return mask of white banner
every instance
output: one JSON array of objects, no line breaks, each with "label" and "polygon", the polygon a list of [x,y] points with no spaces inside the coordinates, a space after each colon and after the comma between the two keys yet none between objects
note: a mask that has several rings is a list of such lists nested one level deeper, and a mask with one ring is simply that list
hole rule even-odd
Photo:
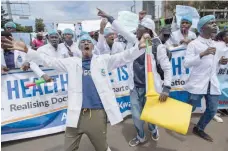
[{"label": "white banner", "polygon": [[[43,70],[54,79],[54,83],[44,84],[38,86],[27,88],[24,86],[28,83],[34,82],[37,79],[35,75],[32,71],[27,72],[23,72],[19,70],[15,70],[6,75],[2,75],[1,84],[1,88],[2,93],[1,100],[1,106],[2,118],[1,122],[2,136],[2,142],[7,141],[38,136],[50,134],[58,132],[64,131],[65,122],[66,118],[67,98],[67,91],[68,75],[65,73],[59,73],[54,70],[50,69]],[[111,79],[112,84],[113,82],[113,89],[116,95],[120,110],[124,117],[130,114],[130,101],[128,84],[128,80],[127,65],[117,69],[110,73]]]},{"label": "white banner", "polygon": [[[82,27],[82,31],[89,32],[96,31],[100,29],[100,27],[101,19],[97,19],[99,20],[85,20],[81,22]],[[109,23],[107,23],[106,27],[111,27],[111,24]]]},{"label": "white banner", "polygon": [[196,9],[196,8],[188,6],[180,5],[176,5],[176,14],[177,24],[180,28],[180,22],[182,17],[187,16],[191,17],[192,19],[192,24],[191,28],[197,28],[197,25],[199,21],[200,17],[197,10]]},{"label": "white banner", "polygon": [[125,28],[127,30],[131,32],[131,31],[135,31],[137,28],[139,23],[138,19],[139,21],[139,17],[138,14],[133,13],[128,11],[122,11],[118,12],[118,20]]}]

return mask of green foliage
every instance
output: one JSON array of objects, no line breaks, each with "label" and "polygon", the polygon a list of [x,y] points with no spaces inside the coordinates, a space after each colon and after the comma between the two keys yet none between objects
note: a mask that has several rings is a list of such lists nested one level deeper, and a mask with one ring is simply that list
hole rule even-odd
[{"label": "green foliage", "polygon": [[43,19],[39,18],[38,20],[36,17],[35,22],[35,32],[40,32],[44,31],[44,28],[45,26],[43,22]]},{"label": "green foliage", "polygon": [[12,21],[9,19],[7,19],[8,15],[3,8],[3,6],[1,6],[1,28],[5,28],[4,27],[7,22]]}]

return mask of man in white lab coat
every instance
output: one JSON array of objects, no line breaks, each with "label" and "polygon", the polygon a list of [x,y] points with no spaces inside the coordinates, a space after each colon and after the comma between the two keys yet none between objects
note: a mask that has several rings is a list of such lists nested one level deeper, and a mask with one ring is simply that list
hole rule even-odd
[{"label": "man in white lab coat", "polygon": [[[6,74],[9,70],[19,68],[27,68],[27,64],[25,58],[25,53],[20,51],[14,50],[15,51],[11,50],[7,50],[6,48],[2,47],[1,48],[1,72],[2,74]],[[12,34],[10,32],[6,31],[2,31],[1,33],[1,37],[2,36],[8,37],[6,38],[12,37]]]},{"label": "man in white lab coat", "polygon": [[111,82],[108,73],[116,68],[133,61],[145,52],[145,39],[151,37],[147,34],[143,35],[140,41],[137,41],[134,46],[130,49],[120,53],[112,55],[93,55],[92,50],[94,46],[92,38],[87,35],[83,35],[80,39],[79,47],[82,52],[83,56],[82,58],[76,57],[63,58],[63,59],[51,57],[43,53],[39,53],[35,51],[27,49],[24,43],[20,42],[14,43],[2,37],[2,45],[12,49],[16,48],[27,53],[28,60],[32,60],[37,63],[41,62],[45,66],[53,68],[59,71],[68,72],[69,81],[68,84],[68,107],[66,125],[67,126],[65,136],[65,151],[70,151],[77,150],[79,146],[80,140],[83,134],[87,134],[89,138],[94,146],[96,151],[111,151],[108,147],[106,139],[107,127],[107,116],[111,124],[112,125],[117,124],[123,120],[119,107],[116,101],[115,95],[112,89]]},{"label": "man in white lab coat", "polygon": [[72,30],[68,28],[66,28],[65,30],[64,28],[63,34],[63,38],[64,42],[60,44],[58,45],[60,46],[58,46],[61,51],[61,52],[65,52],[65,54],[66,56],[64,57],[71,57],[75,55],[79,55],[79,53],[81,57],[81,52],[78,47],[77,42],[76,44],[73,40],[74,35],[73,30]]},{"label": "man in white lab coat", "polygon": [[171,46],[176,47],[182,45],[185,47],[193,40],[196,39],[196,34],[194,32],[190,31],[190,28],[192,24],[192,18],[188,16],[183,16],[185,17],[182,17],[180,25],[180,29],[176,31],[172,32],[171,36],[167,42],[166,43],[167,47],[173,47]]},{"label": "man in white lab coat", "polygon": [[[49,43],[43,46],[38,48],[37,51],[39,53],[43,53],[49,56],[59,58],[65,58],[70,57],[69,52],[64,46],[64,43],[59,44],[59,35],[57,31],[55,30],[50,30],[48,33],[48,37]],[[30,67],[33,71],[38,77],[42,77],[46,82],[50,82],[52,79],[51,77],[46,74],[46,73],[41,70],[37,64],[32,61],[31,63],[30,61]],[[77,52],[80,53],[82,52]]]},{"label": "man in white lab coat", "polygon": [[197,102],[201,102],[201,99],[204,97],[206,101],[206,110],[195,127],[193,129],[193,133],[206,140],[212,142],[213,140],[209,135],[204,132],[204,130],[208,124],[213,118],[217,111],[218,103],[218,99],[221,94],[219,83],[217,76],[217,71],[219,63],[227,64],[228,59],[218,57],[219,50],[215,42],[211,38],[213,33],[217,33],[217,28],[214,15],[208,15],[203,17],[199,20],[198,27],[198,31],[200,32],[200,36],[196,39],[194,41],[190,42],[187,48],[184,61],[184,66],[187,68],[191,68],[191,72],[188,80],[186,81],[185,90],[190,92],[189,101],[195,109]]},{"label": "man in white lab coat", "polygon": [[[144,121],[140,120],[140,116],[146,101],[145,95],[146,93],[146,80],[145,71],[146,73],[145,66],[145,54],[143,54],[133,62],[132,72],[129,75],[129,79],[130,81],[129,86],[131,90],[131,96],[130,94],[131,104],[132,116],[136,130],[137,130],[137,136],[132,139],[129,143],[130,146],[136,146],[145,142],[146,138],[144,130]],[[161,78],[156,69],[156,63],[154,59],[152,64],[153,68],[153,72],[155,79],[155,87],[158,93],[160,93],[160,101],[165,101],[169,95],[170,88],[172,75],[171,64],[167,55],[166,48],[162,45],[158,45],[157,50],[157,60],[164,72],[164,81],[161,80]],[[143,18],[140,23],[138,27],[136,36],[132,33],[123,30],[123,29],[114,18],[108,15],[104,11],[99,10],[99,15],[108,19],[108,21],[112,24],[114,29],[121,35],[130,43],[132,43],[132,46],[141,38],[144,33],[149,33],[152,38],[154,38],[157,36],[155,32],[155,23],[149,18]],[[149,129],[151,137],[154,141],[158,141],[159,137],[159,133],[156,125],[149,123]],[[149,47],[151,49],[153,48]]]},{"label": "man in white lab coat", "polygon": [[124,48],[121,42],[119,42],[115,41],[115,32],[109,27],[110,28],[105,28],[106,24],[107,24],[107,20],[103,18],[100,24],[100,31],[97,44],[96,43],[95,52],[93,53],[100,54],[113,54],[124,51]]}]

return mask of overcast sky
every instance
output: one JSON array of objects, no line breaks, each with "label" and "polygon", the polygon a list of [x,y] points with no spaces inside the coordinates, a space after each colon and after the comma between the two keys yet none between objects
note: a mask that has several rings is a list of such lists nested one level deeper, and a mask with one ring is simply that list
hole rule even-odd
[{"label": "overcast sky", "polygon": [[[107,12],[112,15],[112,16],[117,17],[118,11],[130,11],[132,4],[133,6],[133,1],[42,1],[24,0],[24,3],[25,2],[29,2],[30,9],[28,6],[24,5],[11,5],[11,9],[13,13],[17,13],[24,14],[28,13],[29,11],[30,10],[30,15],[31,15],[29,20],[21,20],[16,19],[19,17],[14,17],[14,21],[23,25],[30,25],[34,26],[34,22],[35,18],[43,18],[45,23],[57,22],[66,21],[71,21],[95,19],[99,19],[99,17],[97,17],[97,11],[96,9],[97,7]],[[136,11],[137,13],[142,10],[142,1],[136,1]],[[14,11],[16,10],[21,10],[19,11]],[[5,7],[4,3],[3,6]],[[160,2],[155,2],[158,3]],[[23,12],[22,10],[23,7]]]}]

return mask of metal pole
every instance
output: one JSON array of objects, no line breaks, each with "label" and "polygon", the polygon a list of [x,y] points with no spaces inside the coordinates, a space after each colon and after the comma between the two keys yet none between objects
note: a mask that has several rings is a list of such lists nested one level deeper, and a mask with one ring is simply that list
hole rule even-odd
[{"label": "metal pole", "polygon": [[160,24],[159,11],[159,5],[157,5],[158,7],[158,31],[160,31]]},{"label": "metal pole", "polygon": [[10,4],[9,0],[7,0],[6,3],[7,8],[7,12],[9,16],[9,19],[12,20],[13,20],[12,15]]},{"label": "metal pole", "polygon": [[164,10],[165,8],[164,12],[165,10],[165,18],[166,20],[166,16],[167,10],[166,12],[167,5],[167,1],[165,0],[165,5]]}]

